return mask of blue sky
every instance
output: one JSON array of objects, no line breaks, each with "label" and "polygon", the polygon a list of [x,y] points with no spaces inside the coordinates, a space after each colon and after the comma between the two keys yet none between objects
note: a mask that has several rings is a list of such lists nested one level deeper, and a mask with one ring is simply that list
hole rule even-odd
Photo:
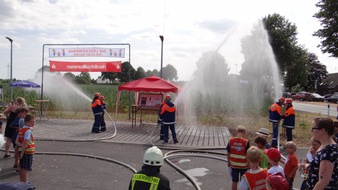
[{"label": "blue sky", "polygon": [[[231,32],[231,37],[226,44],[229,48],[223,48],[219,51],[225,58],[232,73],[238,73],[243,60],[240,54],[239,39],[250,32],[253,23],[269,14],[278,13],[297,26],[299,43],[319,57],[320,62],[326,65],[329,73],[336,72],[336,59],[330,57],[326,54],[322,54],[317,46],[321,40],[311,35],[320,27],[320,23],[313,16],[318,10],[315,6],[318,0],[286,0],[282,1],[272,0],[239,0],[235,1],[223,0],[194,1],[189,0],[58,0],[0,0],[0,78],[9,78],[10,42],[4,37],[8,36],[13,39],[13,78],[22,79],[29,79],[34,78],[36,71],[42,66],[42,44],[90,44],[113,43],[127,43],[131,45],[131,63],[135,69],[140,66],[147,70],[160,69],[161,53],[161,43],[159,35],[164,35],[164,42],[163,65],[171,64],[177,69],[179,80],[189,80],[196,67],[196,63],[205,51],[215,50]],[[101,73],[90,73],[92,78],[96,78]],[[47,65],[48,61],[43,62]]]}]

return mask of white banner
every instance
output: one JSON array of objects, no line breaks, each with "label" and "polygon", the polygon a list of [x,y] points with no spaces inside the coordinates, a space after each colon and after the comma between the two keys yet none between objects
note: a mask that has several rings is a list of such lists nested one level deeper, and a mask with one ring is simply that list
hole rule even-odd
[{"label": "white banner", "polygon": [[108,57],[121,58],[125,58],[125,48],[49,48],[49,57]]}]

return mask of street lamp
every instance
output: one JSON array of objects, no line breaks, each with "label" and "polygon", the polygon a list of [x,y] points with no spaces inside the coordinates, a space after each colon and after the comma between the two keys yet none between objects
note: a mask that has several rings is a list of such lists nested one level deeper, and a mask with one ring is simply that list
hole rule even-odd
[{"label": "street lamp", "polygon": [[[13,44],[13,40],[11,38],[7,37],[5,38],[9,40],[11,44],[10,57],[10,85],[12,82],[12,58]],[[12,102],[13,98],[13,89],[11,85],[10,87],[10,102]]]},{"label": "street lamp", "polygon": [[161,63],[160,76],[162,79],[162,75],[163,61],[163,45],[164,37],[161,35],[159,36],[161,40]]}]

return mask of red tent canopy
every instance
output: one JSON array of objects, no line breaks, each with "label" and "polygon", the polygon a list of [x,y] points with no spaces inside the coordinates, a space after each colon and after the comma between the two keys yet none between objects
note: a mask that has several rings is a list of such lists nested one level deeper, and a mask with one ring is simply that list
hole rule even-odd
[{"label": "red tent canopy", "polygon": [[135,91],[135,105],[137,102],[139,92],[143,91],[144,92],[172,92],[176,94],[178,93],[179,89],[177,86],[159,77],[153,76],[150,77],[148,77],[136,80],[119,86],[118,88],[118,92],[116,108],[116,117],[117,115],[117,111],[120,99],[120,95],[121,91],[125,90],[130,91]]},{"label": "red tent canopy", "polygon": [[177,93],[179,88],[175,85],[161,78],[154,76],[150,76],[152,77],[148,77],[136,80],[126,84],[120,85],[118,88],[119,91],[123,90],[132,91],[137,91],[156,92],[170,92]]}]

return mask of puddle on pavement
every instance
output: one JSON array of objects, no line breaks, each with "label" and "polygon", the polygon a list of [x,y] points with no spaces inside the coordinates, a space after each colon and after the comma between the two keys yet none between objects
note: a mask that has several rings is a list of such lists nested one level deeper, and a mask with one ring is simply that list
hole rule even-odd
[{"label": "puddle on pavement", "polygon": [[[197,183],[198,185],[202,185],[202,183],[197,181],[199,180],[195,177],[202,177],[206,175],[209,170],[206,168],[193,168],[195,169],[183,170],[187,173],[194,178],[194,179]],[[186,178],[182,178],[182,179],[177,180],[174,182],[185,183],[189,186],[193,186],[192,185]],[[187,160],[189,159],[185,159],[183,160]]]}]

